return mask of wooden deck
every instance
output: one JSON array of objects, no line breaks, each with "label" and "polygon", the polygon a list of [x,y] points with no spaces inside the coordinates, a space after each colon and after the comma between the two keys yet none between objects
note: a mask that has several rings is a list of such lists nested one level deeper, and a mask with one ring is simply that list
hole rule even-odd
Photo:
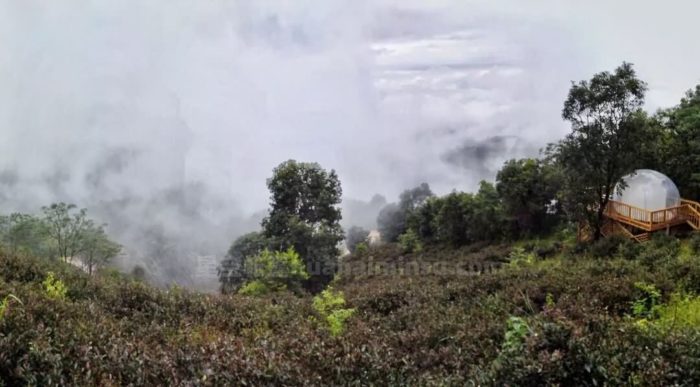
[{"label": "wooden deck", "polygon": [[603,234],[607,236],[615,234],[622,235],[640,241],[644,241],[649,239],[649,234],[656,231],[669,229],[676,226],[687,224],[695,230],[700,230],[700,203],[693,201],[683,199],[679,206],[671,207],[655,211],[650,211],[616,201],[610,201],[605,210],[604,214],[610,221],[605,224],[603,228]]}]

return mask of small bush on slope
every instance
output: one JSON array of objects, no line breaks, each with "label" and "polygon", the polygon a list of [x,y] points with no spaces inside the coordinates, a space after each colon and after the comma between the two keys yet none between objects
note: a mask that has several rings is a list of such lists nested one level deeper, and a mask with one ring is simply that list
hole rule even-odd
[{"label": "small bush on slope", "polygon": [[352,308],[344,308],[346,302],[343,293],[335,291],[331,288],[327,288],[318,295],[313,298],[313,307],[325,321],[328,328],[332,336],[339,336],[345,329],[345,322],[354,314],[356,310]]},{"label": "small bush on slope", "polygon": [[65,299],[68,290],[66,286],[60,279],[56,279],[54,273],[50,271],[47,275],[46,279],[42,283],[44,289],[49,297],[54,299],[61,300]]},{"label": "small bush on slope", "polygon": [[291,247],[285,251],[277,251],[273,252],[267,249],[256,255],[248,259],[246,263],[246,275],[250,280],[239,290],[239,294],[257,296],[286,290],[301,291],[301,281],[309,278],[304,266],[303,262],[294,249]]}]

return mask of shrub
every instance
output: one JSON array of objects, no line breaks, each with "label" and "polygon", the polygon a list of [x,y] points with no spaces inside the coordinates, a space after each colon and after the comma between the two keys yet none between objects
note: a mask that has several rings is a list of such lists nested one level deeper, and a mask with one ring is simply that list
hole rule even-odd
[{"label": "shrub", "polygon": [[[680,287],[692,278],[696,257],[676,258],[677,266],[660,265],[652,270],[638,262],[619,259],[593,260],[582,254],[557,266],[534,264],[467,278],[461,275],[390,275],[340,278],[327,293],[316,297],[281,292],[262,298],[236,295],[209,295],[173,288],[166,291],[120,277],[102,276],[90,277],[66,264],[0,256],[0,302],[10,292],[23,301],[23,307],[10,299],[10,310],[0,322],[0,385],[287,385],[567,385],[700,385],[700,329],[691,327],[698,308],[696,299]],[[451,249],[428,246],[419,256],[429,262],[445,259],[474,264],[490,256],[506,257],[509,247]],[[663,296],[656,297],[656,317],[649,319],[645,330],[630,325],[633,302],[649,297],[649,286]],[[65,300],[49,300],[41,284],[50,270],[69,288]],[[348,259],[390,263],[402,254],[394,244],[373,248],[371,256],[353,256]],[[644,300],[644,311],[651,309]]]},{"label": "shrub", "polygon": [[591,255],[596,258],[612,258],[618,253],[620,246],[627,242],[627,238],[617,235],[613,235],[613,236],[602,238],[595,242],[589,246],[588,250]]},{"label": "shrub", "polygon": [[64,283],[59,279],[55,278],[54,273],[50,271],[47,275],[46,279],[42,283],[42,284],[48,296],[53,299],[61,300],[65,299],[68,289]]},{"label": "shrub", "polygon": [[19,303],[20,304],[22,304],[21,300],[14,295],[12,294],[8,294],[8,295],[4,297],[3,301],[0,304],[0,319],[1,321],[4,317],[6,313],[9,308],[10,302],[13,300]]},{"label": "shrub", "polygon": [[661,296],[661,293],[654,285],[641,282],[637,282],[634,286],[639,291],[640,295],[632,304],[632,313],[634,317],[645,319],[656,317]]},{"label": "shrub", "polygon": [[361,244],[363,244],[366,246],[369,240],[369,231],[357,226],[353,226],[348,229],[346,233],[345,243],[347,248],[350,253],[354,253],[357,251],[357,247]]},{"label": "shrub", "polygon": [[656,233],[649,242],[645,243],[638,256],[638,258],[644,265],[651,266],[666,263],[678,257],[680,250],[680,241],[674,237],[660,233]]},{"label": "shrub", "polygon": [[346,302],[343,293],[334,291],[331,287],[323,291],[313,299],[313,307],[325,321],[328,329],[332,336],[339,336],[345,329],[345,323],[355,312],[354,308],[349,309],[344,307]]},{"label": "shrub", "polygon": [[502,345],[502,351],[515,351],[521,349],[527,336],[530,331],[530,327],[524,319],[519,317],[511,316],[507,321],[507,327]]},{"label": "shrub", "polygon": [[700,255],[689,255],[687,256],[680,256],[676,259],[663,266],[662,270],[667,270],[669,275],[673,277],[683,290],[691,293],[700,294]]},{"label": "shrub", "polygon": [[266,248],[259,254],[250,258],[246,264],[246,277],[250,279],[242,288],[239,292],[242,294],[255,295],[286,290],[299,291],[301,288],[301,281],[310,278],[305,269],[303,262],[297,253],[291,247],[287,250],[282,252],[272,252]]},{"label": "shrub", "polygon": [[520,247],[514,247],[510,253],[508,257],[509,262],[509,266],[514,267],[527,266],[533,264],[535,260],[535,256],[531,253],[527,253],[524,248]]},{"label": "shrub", "polygon": [[643,245],[636,241],[630,239],[626,239],[621,243],[619,244],[617,252],[617,257],[628,260],[632,260],[637,259],[643,249]]},{"label": "shrub", "polygon": [[700,254],[700,233],[693,233],[692,237],[690,239],[689,244],[692,251],[696,254]]},{"label": "shrub", "polygon": [[368,244],[363,242],[359,243],[355,246],[355,254],[362,255],[366,254],[369,249]]},{"label": "shrub", "polygon": [[413,229],[409,229],[409,230],[399,236],[399,243],[404,253],[411,253],[420,252],[422,249],[422,245],[418,236]]},{"label": "shrub", "polygon": [[678,293],[674,293],[667,304],[663,304],[657,308],[658,320],[654,323],[663,330],[669,330],[685,328],[700,329],[700,297]]},{"label": "shrub", "polygon": [[[260,280],[254,280],[249,282],[248,282],[238,290],[238,293],[242,295],[253,296],[259,296],[267,294],[273,291],[273,290]],[[274,290],[280,290],[279,288]]]}]

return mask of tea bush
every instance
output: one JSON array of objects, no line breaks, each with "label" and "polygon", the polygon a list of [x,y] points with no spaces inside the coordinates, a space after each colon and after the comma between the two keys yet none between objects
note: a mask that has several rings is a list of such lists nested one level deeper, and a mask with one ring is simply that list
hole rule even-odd
[{"label": "tea bush", "polygon": [[60,279],[56,279],[54,273],[50,271],[47,275],[46,279],[42,283],[43,287],[50,298],[61,300],[65,299],[68,290],[65,285]]},{"label": "tea bush", "polygon": [[342,292],[336,292],[331,288],[327,288],[318,295],[313,298],[313,306],[316,311],[325,321],[332,336],[339,336],[345,329],[346,320],[350,318],[356,311],[354,308],[344,308],[346,302]]},{"label": "tea bush", "polygon": [[614,235],[607,238],[603,238],[591,244],[588,248],[589,252],[593,257],[598,258],[602,258],[611,257],[617,255],[621,246],[626,245],[629,241],[629,239],[618,235]]},{"label": "tea bush", "polygon": [[2,320],[7,312],[10,306],[10,303],[13,301],[18,302],[16,303],[22,304],[21,300],[12,294],[8,294],[0,303],[0,320]]},{"label": "tea bush", "polygon": [[[591,259],[587,253],[575,254],[569,250],[552,258],[532,258],[532,263],[494,270],[425,274],[340,276],[330,289],[316,297],[282,290],[256,296],[202,294],[175,287],[158,290],[127,276],[99,275],[91,278],[68,264],[0,254],[0,301],[12,294],[22,301],[22,305],[12,299],[0,322],[0,384],[11,385],[483,385],[700,385],[700,333],[697,328],[697,295],[692,284],[698,273],[695,257],[670,257],[652,268],[640,262],[612,256]],[[350,255],[347,262],[358,265],[369,262],[386,264],[400,259],[470,266],[505,262],[511,246],[472,246],[454,250],[430,245],[419,254],[404,254],[397,245],[374,246],[364,255]],[[51,271],[67,288],[64,298],[51,299],[43,284]],[[631,315],[636,300],[644,304],[644,310],[654,310],[641,327]],[[652,304],[645,301],[651,288],[660,294]]]},{"label": "tea bush", "polygon": [[675,259],[679,255],[681,248],[679,240],[671,236],[657,233],[649,242],[645,243],[637,259],[644,264],[650,267],[665,264]]},{"label": "tea bush", "polygon": [[689,244],[692,251],[696,254],[700,255],[700,233],[694,233],[690,239]]},{"label": "tea bush", "polygon": [[650,318],[654,318],[657,316],[661,295],[661,293],[654,285],[641,282],[635,283],[635,287],[641,294],[632,304],[632,314],[636,317],[645,319]]},{"label": "tea bush", "polygon": [[516,351],[521,348],[530,330],[530,328],[525,320],[519,317],[509,317],[507,324],[507,328],[502,346],[502,351]]}]

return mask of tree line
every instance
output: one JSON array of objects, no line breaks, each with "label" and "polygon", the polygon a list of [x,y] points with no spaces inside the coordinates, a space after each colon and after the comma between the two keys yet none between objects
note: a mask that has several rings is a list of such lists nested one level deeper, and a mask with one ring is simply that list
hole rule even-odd
[{"label": "tree line", "polygon": [[[408,250],[418,249],[423,244],[441,243],[457,246],[483,241],[510,240],[549,232],[556,225],[563,222],[589,225],[595,239],[600,238],[604,210],[616,186],[624,176],[640,168],[655,169],[669,176],[677,185],[683,197],[693,200],[700,199],[700,85],[688,92],[678,105],[649,115],[642,109],[648,85],[638,78],[632,64],[624,63],[612,72],[600,72],[588,80],[573,83],[563,106],[562,117],[571,124],[571,132],[562,140],[548,145],[541,153],[541,157],[508,160],[497,173],[495,185],[482,180],[477,193],[455,192],[439,197],[434,195],[426,183],[402,192],[397,203],[389,203],[378,214],[377,225],[384,242],[399,242]],[[366,242],[368,231],[353,227],[348,236],[348,245],[351,252]]]},{"label": "tree line", "polygon": [[[454,191],[437,197],[426,183],[404,191],[396,202],[383,206],[376,219],[383,242],[400,243],[406,251],[420,250],[424,244],[444,244],[456,247],[477,242],[509,240],[547,233],[563,222],[589,225],[596,240],[600,237],[604,209],[622,177],[640,168],[656,169],[672,178],[685,198],[700,199],[700,86],[688,92],[678,105],[650,115],[643,110],[647,84],[638,78],[632,64],[624,63],[612,71],[595,74],[591,79],[573,83],[563,106],[562,117],[571,124],[571,132],[563,139],[546,147],[538,158],[511,159],[496,174],[495,184],[483,180],[476,193]],[[316,163],[305,163],[289,160],[276,168],[267,183],[271,196],[269,215],[263,220],[260,231],[247,234],[235,240],[220,268],[219,275],[223,292],[234,292],[246,284],[255,289],[287,287],[279,273],[297,271],[300,264],[308,271],[297,280],[307,290],[318,291],[332,279],[339,255],[338,243],[344,239],[350,252],[367,249],[369,231],[358,227],[350,227],[345,235],[339,224],[341,217],[339,206],[342,190],[335,171],[328,172]],[[282,266],[282,270],[265,271],[267,283],[250,267],[261,263]]]},{"label": "tree line", "polygon": [[122,247],[107,236],[104,226],[87,217],[87,209],[79,209],[74,205],[61,202],[42,207],[40,215],[17,213],[6,215],[0,215],[0,247],[8,253],[14,255],[26,255],[67,262],[72,262],[76,260],[91,274],[97,269],[104,266],[122,251]]}]

